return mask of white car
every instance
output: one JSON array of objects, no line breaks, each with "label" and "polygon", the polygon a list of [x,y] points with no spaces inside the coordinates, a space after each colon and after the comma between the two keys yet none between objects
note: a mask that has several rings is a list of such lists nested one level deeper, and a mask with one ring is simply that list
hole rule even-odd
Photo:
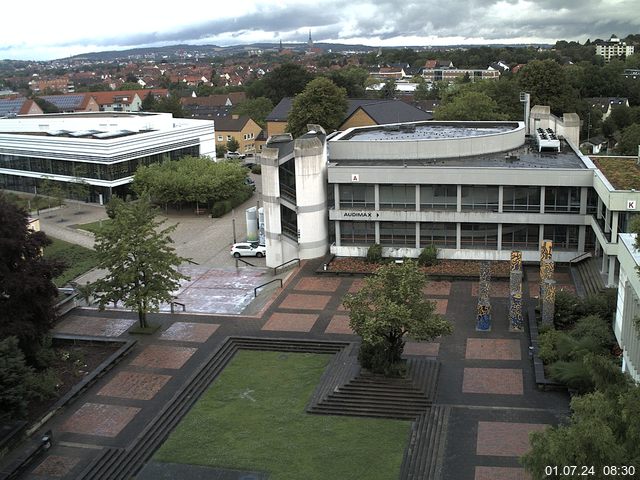
[{"label": "white car", "polygon": [[254,256],[260,258],[266,256],[266,248],[264,245],[260,245],[256,243],[246,242],[242,242],[233,244],[231,248],[231,255],[236,258],[239,258],[243,256]]},{"label": "white car", "polygon": [[236,151],[237,152],[229,152],[225,153],[225,158],[230,159],[243,159],[247,156],[244,154],[240,153]]}]

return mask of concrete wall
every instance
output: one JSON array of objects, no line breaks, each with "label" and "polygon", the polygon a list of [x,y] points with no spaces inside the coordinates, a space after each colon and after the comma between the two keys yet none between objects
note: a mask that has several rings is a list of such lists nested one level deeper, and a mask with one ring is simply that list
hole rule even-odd
[{"label": "concrete wall", "polygon": [[635,235],[629,234],[621,234],[618,258],[620,265],[620,272],[618,286],[618,298],[614,328],[614,332],[619,345],[623,350],[623,369],[628,372],[636,381],[640,381],[640,333],[635,325],[635,319],[640,313],[640,279],[636,270],[640,259],[640,253],[634,248]]},{"label": "concrete wall", "polygon": [[270,267],[275,267],[285,262],[282,238],[281,219],[280,211],[279,168],[278,160],[279,150],[276,148],[265,147],[259,158],[259,162],[261,166],[262,197],[264,210],[265,226],[266,265]]},{"label": "concrete wall", "polygon": [[552,128],[558,135],[562,136],[575,147],[579,146],[580,124],[580,117],[575,113],[565,113],[561,119],[552,114],[549,106],[536,105],[532,108],[530,113],[529,134],[534,135],[537,128]]}]

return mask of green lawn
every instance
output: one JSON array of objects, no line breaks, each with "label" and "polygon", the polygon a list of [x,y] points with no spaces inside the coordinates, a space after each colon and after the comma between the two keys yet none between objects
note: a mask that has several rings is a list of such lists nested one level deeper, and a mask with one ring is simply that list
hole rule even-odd
[{"label": "green lawn", "polygon": [[59,277],[54,278],[54,283],[60,287],[96,266],[97,262],[96,252],[87,248],[49,237],[53,243],[44,249],[44,256],[50,258],[54,258],[62,261],[66,264],[66,268]]},{"label": "green lawn", "polygon": [[5,190],[4,194],[7,199],[11,202],[28,211],[35,211],[57,206],[58,202],[56,199],[42,196],[35,196],[27,193],[19,194],[12,192],[6,192]]},{"label": "green lawn", "polygon": [[330,358],[330,355],[245,351],[241,350],[173,432],[155,455],[157,461],[205,465],[214,467],[271,472],[270,480],[327,480],[342,479],[385,480],[398,479],[404,450],[410,430],[410,421],[404,421],[305,414],[304,408]]},{"label": "green lawn", "polygon": [[105,220],[101,220],[89,223],[81,224],[79,224],[75,227],[77,228],[91,232],[95,234],[99,232],[101,228],[110,222],[111,222],[111,219],[103,219]]}]

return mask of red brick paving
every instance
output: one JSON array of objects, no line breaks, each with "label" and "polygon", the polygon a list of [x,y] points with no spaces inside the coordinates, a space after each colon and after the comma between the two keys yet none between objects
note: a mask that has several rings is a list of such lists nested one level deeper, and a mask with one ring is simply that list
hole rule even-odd
[{"label": "red brick paving", "polygon": [[523,468],[499,467],[475,466],[475,475],[474,480],[530,480],[531,478],[529,474],[527,474]]},{"label": "red brick paving", "polygon": [[489,368],[465,368],[463,380],[462,393],[494,394],[509,395],[523,395],[523,373],[521,369]]},{"label": "red brick paving", "polygon": [[[570,274],[565,272],[554,272],[553,279],[560,283],[566,284],[570,284],[572,281]],[[529,282],[538,282],[539,284],[540,278],[540,274],[539,269],[528,269],[526,275]]]},{"label": "red brick paving", "polygon": [[37,475],[57,477],[62,477],[68,474],[78,462],[78,458],[56,455],[50,455],[43,460],[32,472],[32,474]]},{"label": "red brick paving", "polygon": [[275,331],[309,332],[318,318],[319,315],[311,314],[285,313],[277,312],[272,314],[270,318],[262,328],[262,330]]},{"label": "red brick paving", "polygon": [[[540,286],[538,282],[528,282],[529,292],[529,297],[539,297],[540,293]],[[568,284],[556,284],[556,292],[561,291],[559,290],[565,291],[571,293],[575,295],[576,293],[575,286]]]},{"label": "red brick paving", "polygon": [[160,339],[164,340],[168,340],[203,343],[207,341],[212,334],[219,328],[219,324],[209,324],[186,322],[175,322],[174,324],[161,334]]},{"label": "red brick paving", "polygon": [[450,294],[451,289],[451,285],[452,285],[450,281],[434,281],[428,283],[423,289],[424,295],[447,296]]},{"label": "red brick paving", "polygon": [[[490,297],[508,298],[510,294],[510,286],[508,282],[490,282]],[[471,296],[478,297],[479,283],[477,282],[472,282],[471,287]]]},{"label": "red brick paving", "polygon": [[349,316],[345,315],[334,315],[331,320],[324,333],[331,334],[354,334],[353,330],[349,327]]},{"label": "red brick paving", "polygon": [[521,360],[521,355],[520,340],[514,339],[496,339],[468,338],[467,341],[465,359],[471,359],[494,360]]},{"label": "red brick paving", "polygon": [[436,313],[441,315],[445,315],[447,310],[448,304],[448,299],[428,299],[431,301],[436,303],[436,307],[435,311]]},{"label": "red brick paving", "polygon": [[311,310],[324,310],[331,297],[326,295],[316,295],[294,294],[288,294],[278,308],[281,308]]},{"label": "red brick paving", "polygon": [[80,335],[116,337],[121,335],[137,322],[132,319],[118,319],[97,317],[75,316],[72,318],[61,322],[55,329],[56,332]]},{"label": "red brick paving", "polygon": [[295,285],[295,290],[315,291],[328,292],[335,292],[338,288],[340,286],[341,280],[340,278],[312,277],[304,277]]},{"label": "red brick paving", "polygon": [[494,422],[487,422],[479,421],[478,428],[476,455],[501,456],[506,456],[519,457],[523,455],[530,449],[529,440],[529,433],[535,431],[543,431],[548,425],[544,424],[526,423]]},{"label": "red brick paving", "polygon": [[350,293],[356,293],[360,291],[364,285],[364,280],[362,279],[355,279],[350,287],[348,291]]},{"label": "red brick paving", "polygon": [[98,392],[98,395],[143,400],[151,400],[156,394],[172,377],[168,375],[164,375],[148,373],[123,371],[118,373],[111,381]]},{"label": "red brick paving", "polygon": [[74,433],[110,437],[115,437],[135,416],[140,410],[140,408],[131,407],[116,405],[110,405],[91,403],[85,403],[61,426],[61,430]]},{"label": "red brick paving", "polygon": [[425,343],[419,342],[405,342],[404,352],[405,355],[410,355],[423,356],[436,357],[438,356],[440,344],[435,342],[429,342]]},{"label": "red brick paving", "polygon": [[177,369],[181,368],[188,359],[196,352],[196,348],[179,347],[159,345],[148,345],[131,363],[131,365],[143,367],[156,368]]}]

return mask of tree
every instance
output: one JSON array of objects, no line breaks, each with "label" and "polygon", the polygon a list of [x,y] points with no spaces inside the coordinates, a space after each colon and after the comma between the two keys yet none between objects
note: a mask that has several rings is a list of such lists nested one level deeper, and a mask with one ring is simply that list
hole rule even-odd
[{"label": "tree", "polygon": [[156,220],[156,213],[144,195],[139,201],[115,204],[115,216],[111,222],[106,223],[100,231],[96,233],[96,251],[98,255],[99,267],[109,271],[105,277],[94,282],[92,287],[101,309],[110,303],[121,302],[127,307],[137,311],[140,328],[148,328],[147,314],[159,310],[160,304],[170,302],[174,291],[179,287],[180,280],[189,278],[176,270],[178,266],[188,260],[176,254],[169,234],[175,230],[176,225],[162,229],[163,221]]},{"label": "tree", "polygon": [[313,79],[313,75],[307,71],[304,67],[291,63],[287,63],[266,74],[262,79],[252,82],[249,88],[249,92],[252,97],[264,96],[269,98],[275,106],[285,97],[292,97],[303,91],[307,84]]},{"label": "tree", "polygon": [[344,120],[348,106],[347,98],[345,89],[338,87],[332,82],[326,78],[321,77],[311,81],[304,90],[304,91],[295,97],[291,111],[288,117],[287,131],[292,133],[295,138],[307,132],[307,124],[319,124],[329,132],[337,129]]},{"label": "tree", "polygon": [[333,81],[336,85],[345,89],[349,98],[364,98],[366,95],[366,82],[369,76],[368,71],[362,68],[353,66],[350,66],[342,69],[332,71],[329,75],[329,79]]},{"label": "tree", "polygon": [[640,124],[636,123],[631,125],[623,130],[621,137],[616,149],[620,154],[625,155],[637,155],[639,151],[640,145]]},{"label": "tree", "polygon": [[343,303],[350,312],[350,326],[362,339],[362,345],[359,356],[362,366],[376,372],[394,375],[402,372],[403,366],[401,357],[406,335],[417,341],[431,340],[439,336],[452,333],[453,327],[446,319],[435,313],[435,303],[424,298],[423,288],[426,283],[426,278],[414,261],[406,260],[402,265],[388,264],[379,268],[373,276],[366,279],[364,287],[357,294],[347,295]]},{"label": "tree", "polygon": [[0,341],[0,413],[0,421],[3,414],[8,414],[9,418],[20,417],[24,415],[27,405],[27,396],[28,394],[27,379],[32,373],[32,369],[27,366],[23,352],[19,349],[17,337],[12,336]]},{"label": "tree", "polygon": [[393,79],[389,79],[384,83],[379,92],[379,97],[383,99],[391,99],[395,98],[396,86],[396,81]]},{"label": "tree", "polygon": [[232,137],[227,141],[226,146],[227,151],[232,152],[236,152],[239,148],[239,142],[234,138],[236,137]]},{"label": "tree", "polygon": [[246,115],[263,128],[266,128],[266,118],[273,109],[273,103],[267,97],[257,97],[259,98],[247,99],[233,108],[233,113],[240,115]]},{"label": "tree", "polygon": [[522,90],[531,94],[531,105],[548,105],[553,113],[561,115],[566,112],[570,112],[575,110],[575,103],[577,99],[577,95],[570,82],[566,70],[559,64],[553,60],[548,59],[546,60],[535,60],[526,64],[518,74],[518,82]]},{"label": "tree", "polygon": [[35,362],[35,355],[39,348],[41,339],[48,333],[55,319],[54,303],[57,296],[57,288],[51,280],[62,272],[62,263],[42,257],[42,249],[52,243],[43,232],[34,232],[28,228],[28,213],[6,200],[5,196],[0,193],[0,338],[11,336],[17,337],[21,348],[31,363]]},{"label": "tree", "polygon": [[484,93],[471,91],[466,91],[461,94],[456,96],[451,100],[435,109],[435,118],[438,120],[468,120],[472,121],[489,120],[505,120],[506,116],[499,112],[498,104],[494,100]]}]

